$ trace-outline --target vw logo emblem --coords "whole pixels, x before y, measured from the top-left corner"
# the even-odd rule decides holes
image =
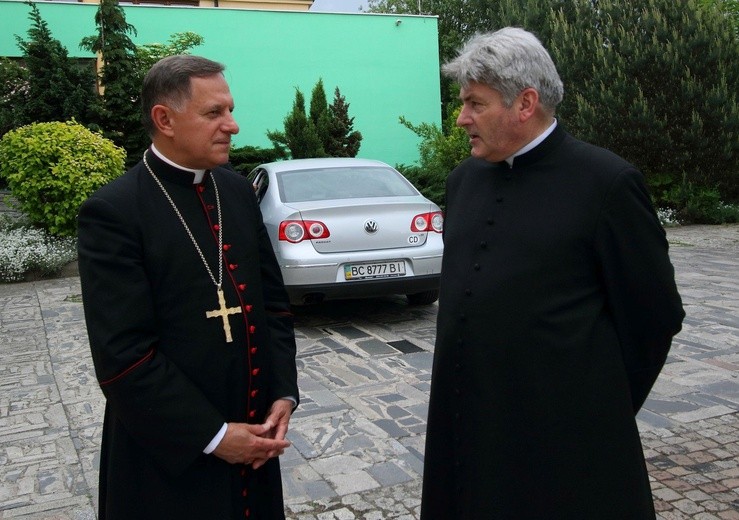
[[[379,227],[376,221],[369,219],[371,220],[367,220],[364,224],[364,230],[369,234],[373,234],[377,232]]]

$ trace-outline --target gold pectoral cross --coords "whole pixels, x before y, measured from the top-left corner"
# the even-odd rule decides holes
[[[218,285],[217,292],[219,304],[219,309],[208,311],[206,311],[206,318],[221,317],[223,321],[223,326],[226,338],[226,342],[231,342],[233,341],[230,324],[228,316],[234,314],[241,313],[241,307],[226,307],[225,297],[222,288]]]

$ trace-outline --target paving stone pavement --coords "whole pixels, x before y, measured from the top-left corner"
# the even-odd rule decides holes
[[[408,307],[400,297],[376,300],[327,303],[321,306],[297,309],[298,363],[302,402],[291,422],[291,447],[282,458],[287,515],[292,520],[418,520],[426,414],[435,330],[436,306]],[[660,520],[739,520],[739,225],[670,228],[671,255],[687,314],[683,330],[675,339],[669,359],[638,420]],[[95,519],[103,399],[95,379],[86,338],[78,277],[0,285],[0,518],[71,520]]]

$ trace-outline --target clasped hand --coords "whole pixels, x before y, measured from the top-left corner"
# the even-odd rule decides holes
[[[214,451],[213,454],[232,464],[249,464],[255,469],[259,468],[270,458],[281,455],[290,444],[285,438],[293,405],[291,401],[282,399],[274,402],[263,424],[228,423],[225,435]]]

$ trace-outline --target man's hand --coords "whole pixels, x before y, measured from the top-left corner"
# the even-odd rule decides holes
[[[264,424],[269,424],[274,425],[266,432],[265,437],[281,441],[284,440],[288,429],[288,425],[294,405],[293,401],[286,399],[279,399],[272,404]],[[267,462],[268,458],[256,458],[252,464],[253,468],[257,469]]]
[[[252,464],[255,469],[262,465],[270,458],[281,455],[290,443],[284,439],[284,432],[281,438],[275,438],[276,434],[270,433],[276,430],[274,423],[270,422],[271,412],[264,424],[255,425],[242,423],[228,423],[225,435],[213,452],[214,455],[232,464]],[[287,421],[285,421],[285,431],[287,426]]]

